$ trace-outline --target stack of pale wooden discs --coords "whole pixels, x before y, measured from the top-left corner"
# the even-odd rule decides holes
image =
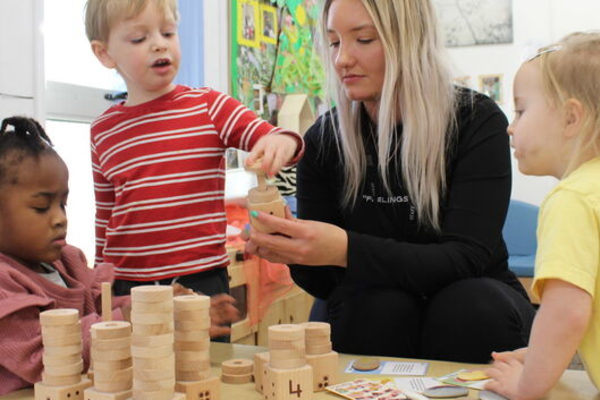
[[[133,374],[131,352],[131,323],[122,321],[109,321],[96,323],[91,326],[91,356],[94,363],[94,387],[96,391],[106,393],[117,393],[131,390]]]
[[[42,373],[42,383],[49,386],[67,386],[77,384],[81,381],[81,376],[83,369],[81,325],[79,319],[79,312],[75,309],[55,309],[45,311],[40,314],[40,319],[42,335],[42,341],[44,346],[43,359],[44,370]]]
[[[269,326],[268,331],[269,365],[273,368],[288,369],[301,367],[306,364],[305,341],[305,328],[301,325],[285,324]]]
[[[210,354],[210,338],[209,334],[210,324],[210,297],[192,294],[190,295],[178,296],[174,298],[175,324],[175,360],[176,380],[188,382],[193,381],[201,381],[211,376]]]
[[[331,335],[331,331],[330,324],[323,322],[307,322],[302,324],[305,329],[305,334],[306,354],[311,355],[324,354],[332,351],[332,345],[330,337]]]
[[[221,378],[223,382],[228,383],[248,383],[252,381],[253,373],[254,361],[247,359],[231,359],[223,362],[221,366],[222,372]]]
[[[133,361],[133,400],[170,400],[174,397],[175,377],[174,341],[173,298],[173,290],[171,286],[148,285],[135,287],[131,289],[132,308],[131,312],[132,332],[132,338],[131,353]]]

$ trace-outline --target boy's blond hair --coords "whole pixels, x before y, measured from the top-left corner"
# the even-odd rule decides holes
[[[178,15],[177,0],[87,0],[85,8],[85,22],[86,34],[90,42],[96,40],[106,42],[109,36],[111,27],[118,21],[134,17],[140,14],[151,1],[155,3],[158,8],[164,12],[168,10],[172,13],[175,20],[178,20]]]
[[[579,133],[574,154],[565,172],[565,176],[577,167],[580,156],[591,152],[596,155],[600,155],[600,32],[578,32],[569,35],[552,45],[540,50],[539,56],[542,78],[544,89],[547,94],[552,105],[561,108],[570,99],[575,99],[583,105],[585,112],[582,128]]]

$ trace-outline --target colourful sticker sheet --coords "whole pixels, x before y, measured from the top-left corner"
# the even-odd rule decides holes
[[[402,392],[396,388],[392,381],[388,380],[377,380],[357,379],[355,380],[326,387],[326,390],[332,393],[351,400],[404,400],[408,398]]]

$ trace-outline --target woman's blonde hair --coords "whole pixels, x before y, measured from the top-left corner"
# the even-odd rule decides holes
[[[591,152],[596,155],[600,155],[600,32],[578,32],[569,35],[552,45],[541,49],[535,59],[539,59],[544,89],[548,96],[550,103],[559,108],[563,107],[569,99],[575,99],[583,105],[585,111],[582,127],[575,144],[574,154],[566,168],[565,177],[578,166],[581,156]]]
[[[159,9],[165,13],[169,10],[177,22],[178,16],[177,0],[87,0],[85,8],[85,27],[87,36],[89,41],[97,40],[106,42],[109,36],[111,27],[117,21],[134,17],[140,14],[150,2],[148,1],[153,1]]]
[[[393,164],[402,170],[404,183],[417,212],[419,222],[440,231],[440,202],[446,190],[446,151],[456,124],[455,117],[456,92],[452,83],[450,69],[446,63],[445,49],[439,34],[435,12],[429,0],[361,0],[372,19],[384,48],[385,58],[385,73],[377,117],[378,169],[386,190],[390,192],[390,179],[397,179],[390,175],[389,165],[400,150],[401,165]],[[343,205],[355,204],[366,170],[366,157],[361,132],[361,104],[347,98],[328,55],[324,54],[328,71],[329,95],[337,107],[338,123],[338,144],[344,159],[345,178],[348,189],[343,198]],[[330,7],[334,0],[325,0],[322,15],[321,27],[323,38],[327,37],[327,23]],[[400,138],[395,130],[400,120],[404,126]],[[328,46],[324,43],[323,48],[327,54]]]

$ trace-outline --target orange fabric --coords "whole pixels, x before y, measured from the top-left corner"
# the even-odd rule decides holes
[[[268,260],[246,254],[244,254],[244,272],[247,284],[247,301],[248,315],[252,325],[259,323],[273,302],[284,295],[291,290],[294,284],[288,267],[284,264],[268,262]],[[227,223],[241,230],[249,223],[248,210],[237,204],[226,204]],[[227,245],[243,251],[245,242],[237,235],[227,237]]]

